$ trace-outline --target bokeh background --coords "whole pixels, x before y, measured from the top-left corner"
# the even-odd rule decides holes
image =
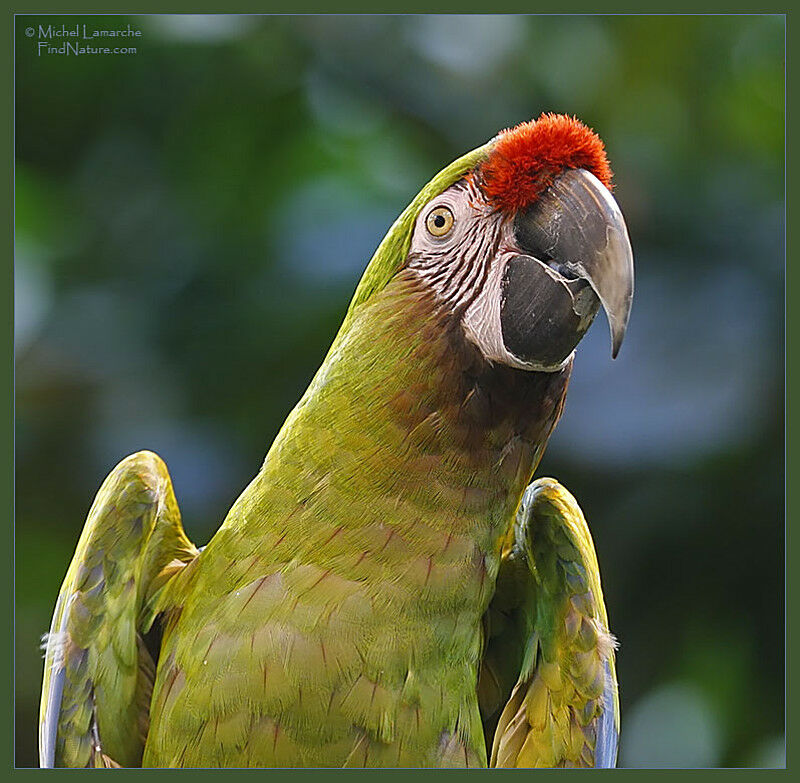
[[[640,17],[560,16],[228,16],[64,17],[16,17],[16,764],[36,765],[36,720],[42,663],[38,645],[94,493],[117,460],[141,447],[158,451],[170,466],[189,535],[204,544],[259,466],[271,441],[325,354],[367,260],[391,222],[429,177],[454,158],[506,127],[548,111],[574,113],[601,133],[615,170],[616,195],[627,219],[637,264],[636,296],[626,343],[614,363],[602,314],[580,347],[566,409],[538,473],[557,476],[578,496],[594,532],[613,630],[618,634],[622,711],[621,766],[783,766],[784,762],[784,16]],[[40,56],[25,27],[60,23],[139,28],[136,55]]]

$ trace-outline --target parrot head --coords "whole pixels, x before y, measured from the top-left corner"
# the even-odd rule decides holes
[[[444,169],[424,188],[394,224],[376,252],[356,292],[351,311],[402,268],[412,272],[435,293],[436,299],[460,319],[466,335],[488,361],[520,369],[552,372],[563,369],[602,305],[610,326],[613,358],[617,355],[625,333],[632,301],[634,280],[632,251],[622,214],[610,191],[612,174],[601,138],[577,119],[564,115],[544,114],[537,119],[505,131]]]

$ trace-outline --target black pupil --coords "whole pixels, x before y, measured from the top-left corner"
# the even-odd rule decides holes
[[[438,214],[434,216],[433,222],[437,228],[443,228],[446,222],[445,216]]]

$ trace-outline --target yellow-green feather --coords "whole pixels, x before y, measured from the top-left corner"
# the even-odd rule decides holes
[[[375,252],[359,282],[339,333],[331,348],[332,353],[351,325],[357,309],[374,294],[383,289],[404,264],[410,245],[415,222],[423,208],[435,197],[468,174],[487,159],[494,143],[492,140],[455,160],[441,171],[423,187],[392,225]]]
[[[518,680],[498,721],[492,752],[492,765],[506,767],[585,767],[613,765],[616,755],[616,737],[619,727],[619,710],[614,655],[615,642],[609,631],[594,545],[583,514],[573,496],[553,479],[538,479],[528,490],[515,527],[515,541],[502,570],[500,588],[508,589],[510,579],[520,600],[509,612],[515,624],[513,639],[522,656]],[[503,654],[492,648],[499,643],[490,641],[488,657],[492,666],[500,666]]]
[[[73,558],[61,588],[46,649],[40,720],[40,747],[43,763],[70,767],[139,765],[147,733],[149,700],[155,672],[152,660],[142,641],[148,596],[168,571],[193,558],[197,551],[185,536],[169,476],[161,459],[149,452],[141,452],[124,459],[105,480],[93,504]]]
[[[520,401],[533,420],[520,425],[518,411],[493,408],[471,391],[470,365],[477,355],[452,327],[450,314],[437,310],[431,295],[402,272],[353,311],[352,321],[279,434],[257,476],[234,505],[224,523],[202,554],[167,586],[161,607],[181,607],[165,636],[154,694],[151,727],[144,759],[145,765],[196,766],[486,765],[486,751],[476,692],[482,640],[481,620],[490,599],[500,559],[500,545],[557,414],[566,380],[557,374],[537,379],[519,372],[512,380],[525,386]],[[511,379],[500,379],[498,390],[514,386]],[[476,425],[492,413],[492,426]]]

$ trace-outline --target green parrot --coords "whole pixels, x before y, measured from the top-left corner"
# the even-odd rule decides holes
[[[40,718],[40,764],[69,767],[607,767],[615,765],[619,720],[614,638],[610,633],[592,538],[577,502],[556,480],[531,478],[562,410],[576,347],[602,305],[607,315],[615,357],[627,327],[633,292],[633,258],[625,223],[610,190],[611,172],[601,139],[572,116],[547,114],[504,132],[446,167],[421,190],[389,230],[368,265],[326,359],[278,434],[260,470],[241,494],[206,547],[198,550],[186,536],[166,465],[146,450],[124,459],[108,476],[95,499],[58,598],[46,646]]]

